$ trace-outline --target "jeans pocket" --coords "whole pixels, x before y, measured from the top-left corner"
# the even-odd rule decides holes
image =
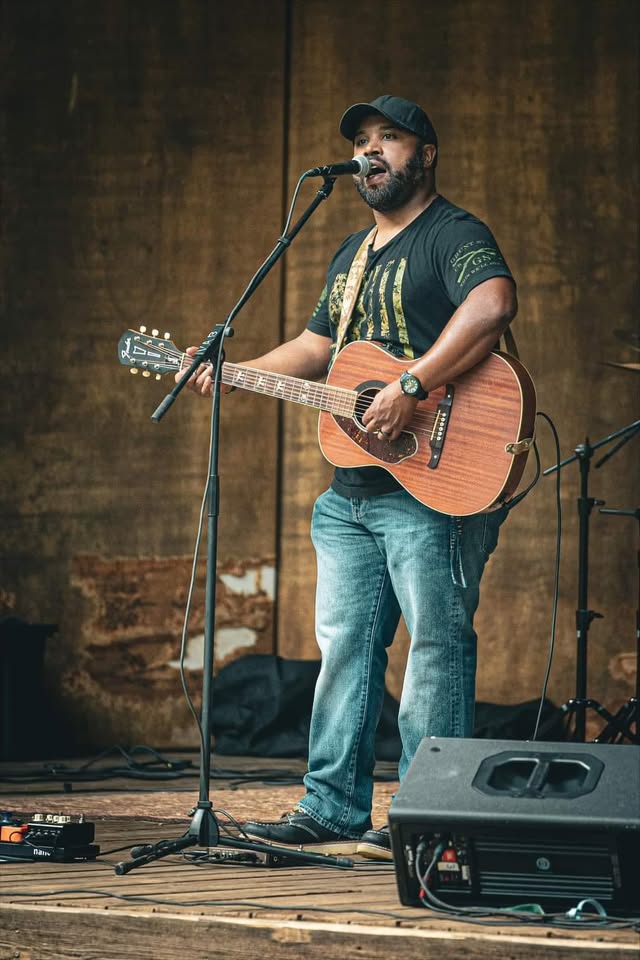
[[[493,512],[464,517],[450,517],[450,551],[451,573],[454,584],[462,588],[478,587],[486,562],[497,546],[499,529],[506,515],[506,511],[498,510]]]

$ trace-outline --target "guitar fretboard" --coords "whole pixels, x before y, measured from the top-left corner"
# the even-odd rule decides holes
[[[257,369],[225,362],[222,369],[222,380],[225,384],[255,392],[298,403],[341,416],[353,417],[358,393],[352,391]]]

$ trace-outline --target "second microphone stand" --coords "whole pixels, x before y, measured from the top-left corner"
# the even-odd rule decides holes
[[[586,734],[586,715],[588,710],[593,710],[609,724],[620,727],[614,715],[597,701],[587,696],[588,633],[591,622],[602,615],[590,609],[588,603],[589,519],[594,506],[604,506],[604,501],[589,496],[588,487],[590,464],[594,451],[617,438],[623,438],[596,466],[600,466],[640,431],[640,419],[626,426],[593,444],[587,439],[575,449],[574,455],[544,471],[542,475],[547,475],[578,460],[580,471],[580,495],[578,499],[579,531],[578,566],[578,606],[576,610],[576,635],[577,641],[576,664],[576,695],[561,707],[561,712],[568,717],[568,722],[574,717],[575,723],[572,739],[584,742]],[[624,728],[619,731],[627,736],[631,732]]]
[[[635,659],[636,676],[635,681],[635,693],[620,708],[594,740],[605,743],[618,742],[626,737],[634,743],[640,744],[640,507],[632,510],[602,508],[599,513],[617,516],[635,517],[638,529],[638,546],[636,555],[638,575],[637,580],[637,602],[635,616],[635,638],[636,642]]]

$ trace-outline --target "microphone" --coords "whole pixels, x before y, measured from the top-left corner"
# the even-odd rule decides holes
[[[306,177],[335,177],[350,174],[362,176],[367,176],[371,171],[373,164],[369,159],[362,155],[358,155],[351,160],[310,169],[303,175]]]

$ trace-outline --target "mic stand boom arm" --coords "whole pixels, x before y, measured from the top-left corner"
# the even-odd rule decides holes
[[[219,504],[218,452],[219,448],[220,384],[224,337],[232,334],[231,323],[316,209],[331,194],[335,178],[325,176],[323,185],[291,230],[283,232],[271,253],[257,271],[224,323],[216,326],[199,348],[191,364],[171,392],[164,399],[152,415],[153,422],[159,422],[201,363],[210,361],[214,366],[208,487],[208,508],[202,700],[200,723],[200,764],[199,797],[189,828],[182,837],[160,842],[140,855],[116,865],[115,872],[120,876],[137,867],[192,846],[211,847],[219,845],[263,852],[280,853],[303,862],[343,867],[353,867],[353,861],[343,857],[332,857],[286,848],[256,843],[247,840],[221,836],[210,798],[211,736],[210,718],[214,656],[217,551]]]

